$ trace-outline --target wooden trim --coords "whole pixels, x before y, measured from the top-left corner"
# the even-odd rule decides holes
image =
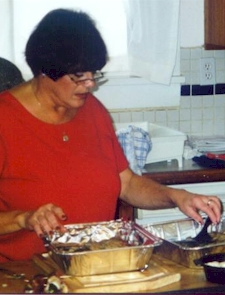
[[[205,37],[204,44],[205,42],[204,47],[206,50],[218,50],[225,49],[225,0],[205,0],[204,3],[204,39]]]

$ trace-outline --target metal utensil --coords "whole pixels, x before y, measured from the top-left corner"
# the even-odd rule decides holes
[[[208,228],[212,223],[212,222],[208,216],[204,224],[204,225],[201,230],[194,238],[190,238],[179,242],[179,243],[181,246],[190,247],[197,247],[212,243],[213,239],[208,232]]]
[[[211,219],[208,216],[203,227],[196,237],[193,238],[193,240],[200,244],[205,243],[203,244],[212,242],[213,239],[212,238],[208,232],[208,228],[212,223]]]

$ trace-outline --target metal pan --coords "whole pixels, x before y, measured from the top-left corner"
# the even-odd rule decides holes
[[[53,259],[62,269],[66,274],[76,276],[82,276],[91,275],[112,273],[139,270],[143,270],[147,268],[154,249],[162,244],[162,240],[159,238],[153,235],[137,224],[118,220],[107,222],[65,225],[68,231],[65,235],[59,236],[60,240],[76,229],[82,234],[85,232],[91,232],[92,229],[97,227],[100,231],[104,228],[108,229],[115,227],[115,233],[122,241],[129,241],[123,246],[114,246],[111,248],[87,249],[88,242],[84,244],[81,248],[74,247],[75,245],[69,241],[63,243],[59,242],[57,234],[53,235],[48,241],[45,241],[46,248]],[[134,235],[139,238],[139,242],[137,246],[133,243]],[[72,239],[77,238],[78,234],[69,235]]]
[[[212,243],[206,243],[202,245],[196,246],[190,245],[189,241],[198,235],[202,228],[202,225],[201,225],[192,219],[188,218],[183,219],[174,221],[169,221],[161,223],[157,223],[145,225],[143,227],[154,235],[159,237],[163,239],[163,244],[155,249],[155,253],[184,266],[190,268],[200,268],[194,262],[195,259],[199,259],[203,256],[211,254],[220,253],[225,253],[225,219],[224,217],[218,225],[212,225],[208,227],[209,233],[215,238]]]

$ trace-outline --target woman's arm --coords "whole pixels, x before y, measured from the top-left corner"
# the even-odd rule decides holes
[[[129,168],[120,173],[121,183],[121,191],[120,198],[131,205],[138,208],[145,209],[162,209],[178,207],[183,213],[199,222],[203,223],[203,219],[199,213],[200,210],[204,212],[209,216],[213,223],[217,223],[220,222],[222,208],[220,199],[215,196],[209,196],[194,194],[182,189],[175,189],[158,183],[150,179],[134,174]],[[211,200],[210,204],[207,202]]]
[[[56,206],[53,204],[47,204],[40,207],[34,211],[14,211],[0,212],[0,235],[7,234],[18,231],[22,229],[26,229],[28,230],[35,231],[38,236],[41,237],[45,234],[52,234],[53,230],[58,230],[62,232],[66,231],[61,222],[66,219],[66,215],[61,208]]]

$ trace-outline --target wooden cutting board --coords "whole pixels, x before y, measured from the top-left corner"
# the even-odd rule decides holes
[[[153,290],[170,284],[179,281],[181,277],[180,273],[173,273],[164,266],[160,265],[158,262],[152,261],[150,264],[148,269],[142,272],[138,271],[125,272],[121,273],[99,275],[85,276],[80,277],[66,276],[61,273],[60,272],[61,278],[68,287],[70,293],[104,293],[102,292],[111,293],[116,293],[133,292]],[[34,255],[34,261],[45,273],[50,274],[55,268],[55,263],[45,254],[44,256],[38,255]]]

